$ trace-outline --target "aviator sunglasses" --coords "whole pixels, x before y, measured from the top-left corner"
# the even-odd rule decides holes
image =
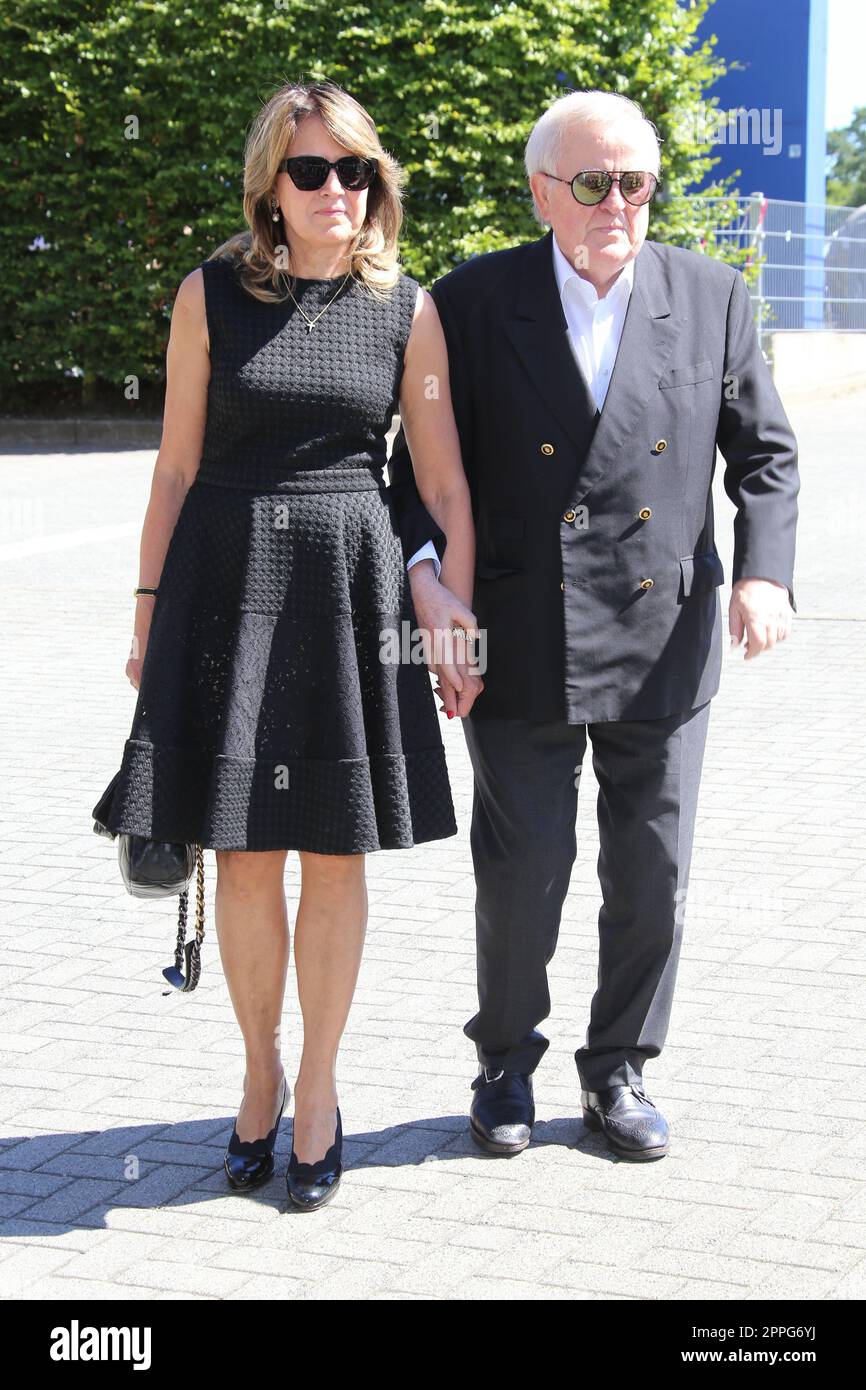
[[[284,159],[279,166],[280,170],[287,172],[297,188],[307,192],[319,189],[324,185],[332,168],[336,169],[339,180],[345,190],[361,190],[368,187],[377,173],[377,161],[357,156],[345,156],[333,162],[319,156],[298,156]]]
[[[548,177],[570,185],[573,196],[582,205],[590,206],[600,204],[609,193],[614,182],[618,182],[622,196],[629,204],[640,206],[652,200],[661,182],[654,174],[646,171],[624,171],[618,174],[604,170],[586,170],[578,173],[571,179],[563,179],[549,173]]]

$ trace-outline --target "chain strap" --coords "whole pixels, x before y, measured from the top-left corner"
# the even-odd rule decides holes
[[[185,888],[179,897],[178,924],[174,961],[174,965],[163,970],[163,975],[173,987],[182,992],[190,992],[196,988],[201,975],[201,948],[205,933],[204,922],[204,862],[202,846],[195,844],[196,875],[196,895],[194,937],[186,942],[189,896],[189,887]]]

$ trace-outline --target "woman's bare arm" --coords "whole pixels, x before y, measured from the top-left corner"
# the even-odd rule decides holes
[[[427,510],[447,537],[447,546],[438,582],[431,559],[415,563],[408,574],[420,627],[430,633],[445,658],[428,663],[436,670],[447,693],[445,708],[464,716],[484,686],[480,678],[467,673],[467,652],[461,638],[448,651],[452,624],[474,632],[476,624],[471,608],[474,582],[475,541],[470,492],[462,462],[460,442],[451,401],[447,344],[433,296],[419,287],[414,319],[406,349],[400,399],[400,416],[419,494]],[[460,697],[456,702],[448,687],[453,687]]]
[[[141,535],[138,585],[157,588],[168,545],[187,491],[198,471],[205,429],[210,362],[202,269],[197,268],[181,282],[173,308],[167,354],[167,380],[162,434]],[[134,634],[125,674],[138,689],[154,601],[152,596],[139,596],[136,600]]]
[[[475,556],[475,543],[469,487],[462,464],[459,438],[451,401],[447,346],[435,302],[429,293],[419,288],[413,324],[407,345],[400,399],[400,415],[419,493],[428,511],[448,538],[440,580],[468,606],[472,603]]]

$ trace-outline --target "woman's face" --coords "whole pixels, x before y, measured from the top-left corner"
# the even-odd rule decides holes
[[[338,250],[349,243],[363,225],[366,217],[368,189],[350,190],[342,187],[335,169],[331,169],[325,182],[320,189],[309,191],[298,190],[287,172],[282,171],[276,176],[275,195],[282,211],[284,229],[291,245],[302,243],[309,249],[320,250],[329,247]],[[309,115],[299,126],[285,157],[317,155],[334,162],[344,156],[359,153],[335,142],[317,115]]]

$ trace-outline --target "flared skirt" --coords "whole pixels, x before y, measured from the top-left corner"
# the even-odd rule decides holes
[[[415,613],[401,546],[383,478],[370,470],[349,467],[297,471],[270,493],[224,487],[196,478],[186,495],[166,553],[153,613],[133,722],[105,819],[108,829],[218,849],[269,850],[291,848],[335,855],[405,847],[457,834],[453,802],[434,695],[417,636]]]

